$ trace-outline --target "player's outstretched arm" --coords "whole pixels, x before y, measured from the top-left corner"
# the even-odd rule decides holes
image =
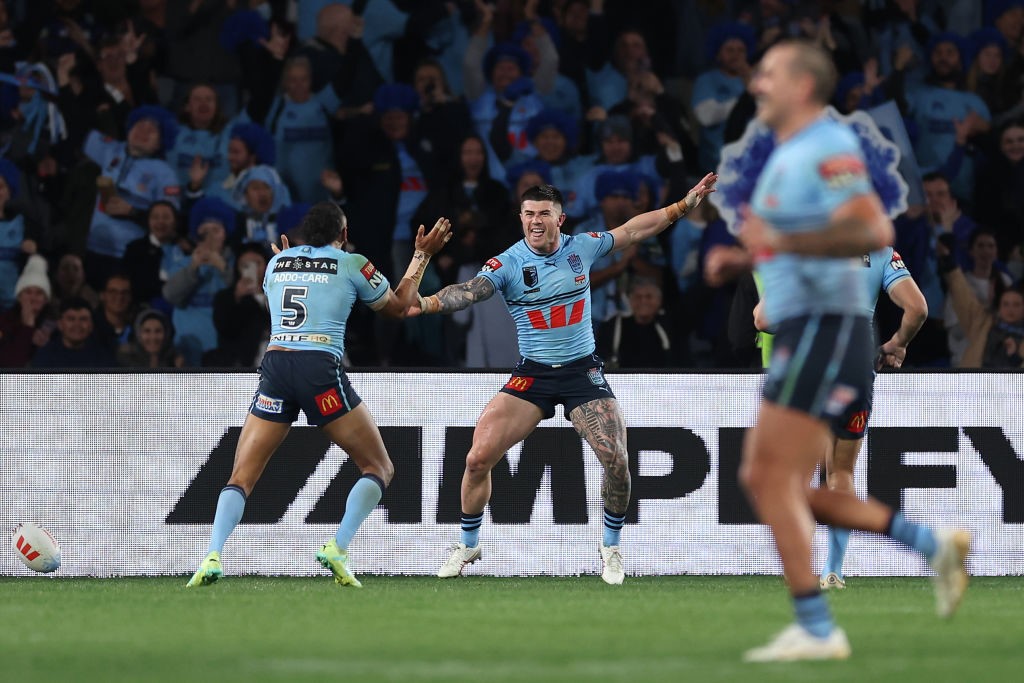
[[[750,211],[749,206],[744,209],[739,237],[749,250],[758,255],[782,252],[812,256],[839,257],[857,257],[892,244],[895,237],[894,227],[885,212],[878,197],[873,194],[861,194],[847,201],[834,210],[827,225],[823,229],[796,233],[782,233]]]
[[[474,304],[492,297],[495,292],[495,287],[490,280],[482,276],[478,276],[467,282],[447,286],[435,294],[427,297],[419,297],[407,314],[409,316],[438,313],[450,313],[467,308]]]
[[[378,312],[388,317],[397,318],[404,318],[412,306],[417,303],[419,297],[418,290],[426,267],[430,260],[451,238],[450,222],[444,217],[438,219],[429,233],[425,233],[425,227],[420,225],[415,238],[415,250],[407,270],[393,295],[388,298],[387,302]]]
[[[706,196],[715,191],[714,185],[719,177],[713,173],[708,173],[700,182],[691,189],[683,199],[666,207],[643,213],[631,219],[622,225],[610,231],[614,239],[613,251],[620,251],[632,245],[637,244],[663,231],[666,227],[685,215],[699,204]]]

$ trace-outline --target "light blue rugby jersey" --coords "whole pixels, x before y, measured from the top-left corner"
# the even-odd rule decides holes
[[[328,352],[340,359],[344,353],[344,338],[348,317],[357,299],[370,306],[382,298],[389,288],[388,280],[363,256],[346,252],[330,246],[317,247],[296,246],[277,254],[270,260],[263,283],[271,318],[270,344],[298,350],[316,350]]]
[[[762,171],[752,198],[752,211],[782,232],[795,233],[825,229],[834,210],[855,197],[873,192],[856,136],[845,125],[826,119],[819,119],[776,148]],[[864,282],[862,259],[853,258],[812,257],[779,252],[759,262],[758,270],[764,280],[766,317],[777,324],[802,315],[831,313],[838,314],[863,313],[872,308]]]
[[[863,266],[867,284],[868,305],[865,311],[869,317],[873,317],[878,298],[881,291],[889,293],[896,284],[904,279],[909,278],[910,274],[898,252],[891,247],[886,247],[880,250],[874,251],[863,257]]]
[[[551,255],[538,255],[521,240],[485,263],[478,275],[489,279],[501,294],[516,325],[520,356],[547,365],[560,365],[595,352],[595,344],[591,316],[590,269],[594,261],[608,254],[614,246],[614,238],[608,232],[561,236],[559,249]]]

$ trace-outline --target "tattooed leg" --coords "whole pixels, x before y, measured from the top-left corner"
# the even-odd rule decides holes
[[[629,500],[631,483],[626,445],[626,429],[623,417],[615,399],[610,398],[592,400],[577,407],[570,414],[570,418],[577,431],[593,449],[605,470],[602,486],[602,497],[608,510],[619,515],[625,514]]]

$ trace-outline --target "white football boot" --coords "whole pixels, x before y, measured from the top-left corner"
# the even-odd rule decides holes
[[[604,581],[611,585],[619,585],[623,583],[624,577],[624,571],[623,560],[619,546],[605,546],[601,545],[600,552],[603,563],[603,568],[601,576]]]
[[[834,627],[830,635],[825,638],[816,637],[798,624],[791,624],[774,638],[767,645],[749,650],[743,656],[744,661],[757,663],[787,661],[846,659],[851,655],[851,649],[844,631],[838,627]]]
[[[819,580],[819,586],[822,591],[833,590],[840,590],[846,588],[845,580],[836,573],[830,572]]]
[[[475,547],[471,548],[460,542],[452,548],[451,554],[437,572],[437,576],[441,578],[450,578],[459,576],[466,566],[480,559],[482,553],[479,545]]]
[[[947,618],[953,615],[960,603],[969,581],[965,561],[970,549],[971,537],[969,532],[962,530],[944,529],[935,531],[938,548],[930,563],[936,574],[934,581],[936,597],[936,610],[939,617]]]

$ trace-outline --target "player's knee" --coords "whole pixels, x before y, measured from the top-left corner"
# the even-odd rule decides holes
[[[471,477],[485,475],[493,468],[494,460],[488,452],[472,448],[466,458],[466,471]]]
[[[829,474],[827,478],[827,485],[830,490],[853,493],[855,489],[854,484],[853,474],[846,471],[837,471]]]
[[[769,484],[768,479],[769,471],[755,459],[745,459],[738,471],[738,479],[741,486],[749,496],[757,496],[758,493]]]

